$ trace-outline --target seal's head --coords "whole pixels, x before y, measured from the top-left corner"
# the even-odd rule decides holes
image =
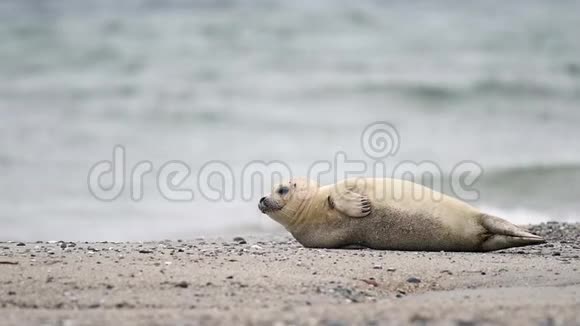
[[[260,211],[285,226],[291,224],[295,217],[304,207],[308,199],[314,195],[319,187],[315,181],[304,179],[295,179],[282,183],[273,187],[271,194],[261,198],[258,205]]]

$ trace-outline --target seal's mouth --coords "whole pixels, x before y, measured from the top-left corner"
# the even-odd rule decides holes
[[[269,212],[271,212],[276,211],[281,209],[281,207],[275,203],[274,203],[266,197],[262,197],[259,202],[258,207],[261,212],[265,214]]]

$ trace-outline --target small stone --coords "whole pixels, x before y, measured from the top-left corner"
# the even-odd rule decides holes
[[[369,285],[374,287],[378,287],[379,285],[377,281],[372,278],[368,279],[361,279],[361,281],[362,281]]]
[[[409,320],[411,323],[418,324],[426,325],[430,320],[431,319],[427,317],[419,314],[414,314]]]
[[[382,269],[382,266],[378,265],[374,265],[373,268],[374,269]]]
[[[149,254],[153,253],[153,251],[148,249],[142,249],[137,252],[144,254]]]
[[[232,279],[235,277],[233,276],[229,275],[231,276],[227,276],[226,279]]]
[[[419,278],[413,277],[411,277],[407,279],[407,282],[410,283],[415,283],[413,284],[421,283],[421,280]]]
[[[16,295],[16,292],[14,291],[9,291],[8,294],[10,296]]]
[[[176,282],[175,287],[183,288],[187,288],[189,287],[189,283],[185,281],[182,281],[177,283]]]
[[[244,238],[240,237],[234,237],[233,240],[235,242],[238,244],[247,244],[247,242]]]
[[[397,270],[394,268],[387,268],[387,271],[390,272],[394,272]]]
[[[26,244],[22,242],[20,242],[15,245],[17,246],[26,246]]]
[[[116,304],[115,303],[115,308],[120,309],[127,308],[131,308],[135,307],[131,304],[126,302],[121,302]]]
[[[552,256],[561,256],[561,253],[559,252],[556,252],[552,253]]]

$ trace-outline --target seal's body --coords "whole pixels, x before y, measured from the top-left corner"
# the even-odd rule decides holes
[[[366,247],[376,249],[401,250],[450,251],[487,251],[541,243],[546,242],[542,238],[527,232],[502,219],[482,213],[468,204],[425,187],[408,181],[393,179],[349,179],[332,185],[320,187],[312,181],[298,180],[277,186],[271,195],[260,199],[259,209],[280,223],[302,244],[307,247],[330,248]]]

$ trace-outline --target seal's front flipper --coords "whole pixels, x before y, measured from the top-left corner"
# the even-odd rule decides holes
[[[347,216],[352,217],[363,217],[367,216],[371,213],[372,207],[370,201],[367,196],[357,193],[347,189],[336,189],[332,191],[331,190],[331,194],[328,198],[328,202],[330,207],[338,211]]]
[[[547,242],[543,238],[523,230],[512,224],[500,218],[488,215],[482,215],[481,220],[482,226],[487,230],[490,235],[489,238],[484,241],[482,245],[482,250],[487,251],[503,249],[513,247],[541,244]]]

